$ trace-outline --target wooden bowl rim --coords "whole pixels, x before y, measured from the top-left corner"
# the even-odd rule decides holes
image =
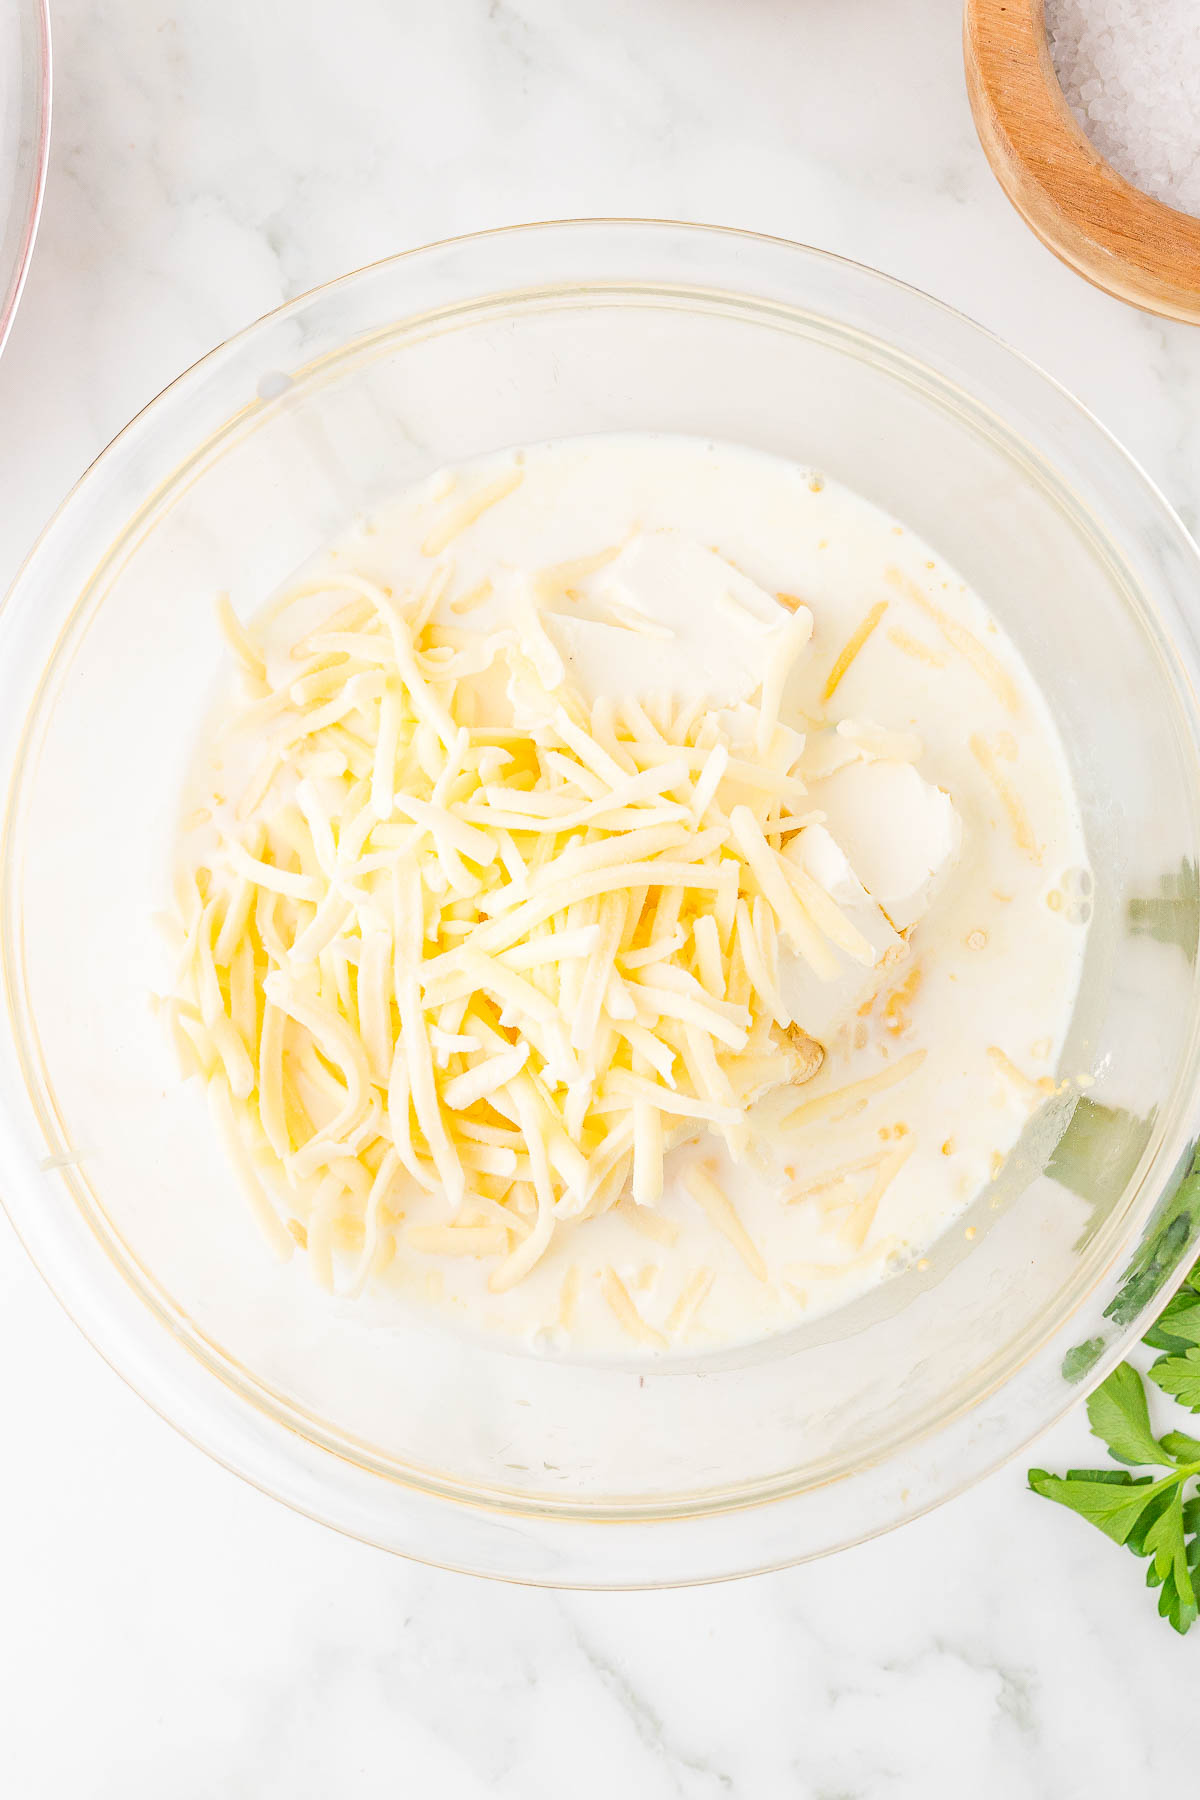
[[[1004,192],[1042,242],[1066,263],[1111,295],[1159,314],[1200,324],[1200,220],[1142,192],[1122,177],[1098,152],[1071,113],[1052,61],[1042,0],[965,0],[964,52],[969,100],[983,148]]]

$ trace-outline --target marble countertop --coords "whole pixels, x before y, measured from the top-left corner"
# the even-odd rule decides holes
[[[1133,1560],[1024,1490],[1023,1463],[900,1533],[820,1564],[724,1587],[649,1595],[571,1595],[506,1588],[401,1563],[294,1516],[207,1461],[142,1405],[83,1343],[0,1222],[0,1595],[0,1788],[16,1800],[425,1800],[609,1800],[617,1792],[648,1800],[1017,1800],[1194,1782],[1200,1632],[1181,1642],[1156,1617]],[[635,213],[742,225],[838,250],[925,287],[993,328],[1076,392],[1146,465],[1194,529],[1200,520],[1200,331],[1138,315],[1082,284],[1029,235],[994,185],[973,133],[962,86],[958,0],[285,0],[57,0],[55,144],[43,225],[25,298],[0,373],[0,586],[71,482],[117,429],[185,365],[253,317],[318,281],[420,241],[528,218]],[[1073,1418],[1038,1445],[1047,1467],[1092,1458],[1085,1419]]]

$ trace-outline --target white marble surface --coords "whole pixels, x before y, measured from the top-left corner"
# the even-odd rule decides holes
[[[149,1413],[87,1349],[0,1226],[0,1791],[16,1800],[374,1800],[378,1797],[689,1800],[1002,1800],[1195,1786],[1200,1631],[1183,1643],[1155,1618],[1133,1561],[1025,1492],[1016,1466],[903,1533],[821,1564],[724,1588],[641,1596],[577,1596],[514,1590],[404,1565],[290,1515],[205,1460]],[[741,224],[831,247],[925,286],[993,327],[1080,394],[1145,463],[1194,527],[1200,519],[1200,333],[1138,316],[1086,287],[1039,248],[995,189],[973,135],[961,84],[957,0],[237,0],[58,0],[55,147],[44,223],[24,304],[0,372],[0,582],[91,455],[180,368],[253,316],[327,276],[430,238],[525,218],[630,212]],[[1086,1425],[1076,1418],[1038,1447],[1050,1467],[1087,1454]]]

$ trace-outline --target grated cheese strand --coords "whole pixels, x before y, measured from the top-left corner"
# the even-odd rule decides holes
[[[826,704],[833,696],[848,670],[880,623],[887,609],[888,601],[880,601],[870,609],[839,653],[822,688],[821,701]]]
[[[701,1268],[694,1272],[683,1287],[667,1320],[667,1330],[674,1337],[684,1336],[714,1284],[715,1272],[709,1268]]]
[[[885,573],[885,579],[935,622],[946,641],[965,658],[1011,713],[1018,712],[1020,703],[1015,682],[997,658],[990,653],[974,634],[935,605],[922,591],[918,585],[895,568],[889,568]]]
[[[837,969],[836,961],[790,886],[780,858],[767,842],[758,823],[747,806],[739,805],[732,811],[731,824],[736,838],[764,896],[773,908],[781,928],[790,939],[794,948],[820,977],[827,980],[834,979]]]
[[[970,737],[970,748],[980,766],[993,784],[1009,822],[1017,847],[1035,863],[1041,863],[1041,853],[1026,809],[1011,782],[1001,769],[993,746],[978,733]]]
[[[668,1349],[668,1340],[643,1319],[626,1287],[615,1270],[611,1266],[605,1269],[602,1280],[602,1290],[604,1297],[617,1320],[630,1337],[641,1344],[658,1349]]]
[[[905,1080],[919,1068],[926,1058],[925,1050],[916,1050],[870,1076],[804,1102],[785,1117],[782,1124],[788,1129],[795,1129],[823,1118],[841,1116],[876,1094]]]
[[[710,1171],[701,1164],[691,1164],[683,1175],[684,1184],[714,1226],[736,1249],[752,1274],[764,1283],[767,1279],[767,1269],[761,1254],[746,1231],[733,1205],[716,1183]]]

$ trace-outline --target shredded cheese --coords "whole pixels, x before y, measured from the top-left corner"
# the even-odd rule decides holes
[[[679,1235],[679,1225],[661,1214],[643,1206],[626,1204],[621,1207],[621,1214],[639,1233],[664,1246],[671,1247],[677,1242]]]
[[[1007,817],[1017,847],[1035,863],[1041,863],[1041,853],[1026,809],[1010,780],[999,767],[996,747],[978,733],[970,738],[970,748],[980,766],[993,784]]]
[[[1045,1098],[1052,1097],[1060,1091],[1060,1086],[1052,1077],[1046,1076],[1035,1078],[1028,1075],[1016,1065],[1000,1047],[994,1045],[987,1048],[987,1056],[993,1064],[1032,1105],[1040,1105]]]
[[[700,1164],[691,1164],[684,1174],[684,1183],[713,1225],[734,1246],[753,1275],[765,1282],[767,1278],[767,1270],[761,1254],[747,1233],[733,1205],[718,1186],[709,1170]]]
[[[422,553],[430,559],[439,556],[455,538],[459,536],[487,510],[513,492],[524,477],[520,466],[515,468],[482,487],[456,505],[450,507],[430,532],[422,545]]]
[[[837,656],[822,689],[821,698],[823,703],[827,703],[833,696],[848,670],[881,621],[887,609],[888,602],[882,601],[876,603],[867,613]]]
[[[888,639],[899,649],[914,660],[921,662],[934,669],[943,669],[946,665],[946,658],[909,633],[898,627],[889,630]]]
[[[615,1270],[610,1266],[603,1272],[602,1287],[604,1297],[618,1322],[631,1338],[645,1346],[657,1349],[668,1349],[668,1340],[643,1319],[626,1287]]]
[[[998,659],[991,654],[973,633],[934,604],[915,582],[893,567],[886,570],[885,579],[936,623],[944,638],[974,669],[1010,712],[1016,713],[1019,709],[1019,697],[1014,680]]]
[[[690,1276],[680,1293],[667,1319],[667,1330],[674,1337],[684,1336],[711,1289],[715,1279],[715,1271],[706,1267],[697,1270]]]
[[[917,1050],[886,1066],[873,1075],[805,1101],[788,1115],[784,1122],[787,1128],[794,1130],[821,1119],[844,1116],[866,1101],[873,1095],[905,1080],[921,1066],[926,1056],[925,1050]]]
[[[570,605],[574,584],[613,559],[615,548],[545,572],[521,590],[516,631],[477,634],[454,621],[489,599],[487,580],[451,601],[447,546],[520,483],[517,467],[472,494],[448,498],[423,541],[429,578],[405,594],[348,570],[286,594],[249,630],[222,597],[218,614],[248,691],[228,730],[261,754],[241,794],[217,795],[196,816],[206,843],[180,884],[181,989],[165,1008],[184,1057],[204,1077],[251,1203],[279,1255],[301,1246],[324,1287],[356,1294],[395,1258],[483,1257],[490,1291],[504,1295],[544,1258],[562,1221],[585,1222],[617,1206],[638,1231],[670,1249],[680,1227],[661,1213],[665,1160],[680,1140],[711,1129],[739,1156],[748,1149],[747,1107],[766,1088],[813,1074],[823,1051],[791,1026],[779,979],[789,947],[823,980],[837,975],[836,949],[868,963],[874,954],[832,899],[786,852],[804,824],[803,736],[779,724],[782,689],[813,628],[809,609],[795,601],[780,626],[763,630],[763,682],[732,734],[717,712],[666,697],[585,706],[538,616],[549,597]],[[763,1258],[708,1169],[693,1161],[683,1177],[689,1193],[759,1281],[768,1279]],[[920,1052],[870,1079],[798,1107],[789,1127],[853,1106],[916,1068]],[[664,1348],[669,1339],[643,1319],[624,1280],[608,1266],[600,1290],[623,1329],[643,1347]],[[702,1268],[683,1286],[665,1329],[683,1334],[715,1278]],[[829,694],[883,615],[880,602],[840,654]],[[562,1277],[558,1322],[568,1330],[580,1299],[577,1264]],[[506,700],[485,676],[497,661],[507,664]],[[301,600],[283,656],[271,648]]]

